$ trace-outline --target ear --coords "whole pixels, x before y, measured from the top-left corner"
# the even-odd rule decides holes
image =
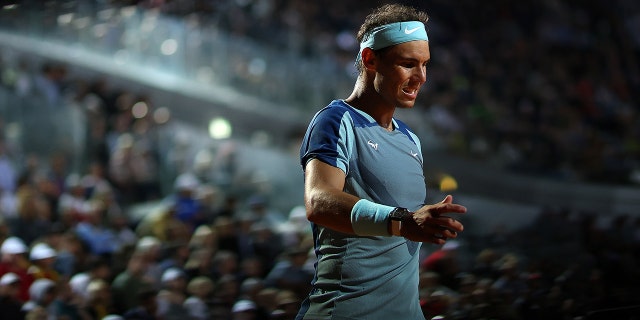
[[[376,68],[377,58],[374,52],[371,48],[366,47],[362,49],[361,55],[362,63],[365,69],[369,71],[375,71]]]

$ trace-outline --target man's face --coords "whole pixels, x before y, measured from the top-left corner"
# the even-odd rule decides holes
[[[383,98],[388,103],[399,108],[413,108],[420,88],[426,81],[426,66],[430,58],[429,45],[427,41],[412,41],[393,46],[379,53],[374,82],[375,89]]]

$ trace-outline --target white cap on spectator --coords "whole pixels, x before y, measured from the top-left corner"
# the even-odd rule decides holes
[[[32,283],[29,288],[29,294],[30,300],[37,301],[43,298],[43,296],[47,291],[56,286],[55,282],[49,279],[45,278],[39,278]]]
[[[234,313],[248,311],[253,310],[257,310],[257,308],[254,302],[250,300],[239,300],[233,305],[232,312]]]
[[[152,249],[161,246],[161,241],[157,238],[153,236],[145,236],[141,238],[140,238],[137,243],[136,245],[136,249],[140,251],[144,251]]]
[[[163,283],[166,282],[175,280],[181,277],[184,277],[184,272],[181,270],[177,268],[170,268],[163,272],[163,274],[161,280]]]
[[[30,254],[30,259],[33,260],[38,260],[56,257],[56,251],[48,245],[44,243],[38,243],[31,249]]]
[[[19,238],[15,237],[9,237],[3,241],[1,248],[0,246],[0,251],[4,254],[18,254],[25,253],[29,250],[28,249],[24,242]]]
[[[107,315],[100,320],[124,320],[124,318],[118,315]]]
[[[175,181],[175,185],[174,186],[176,190],[191,190],[195,191],[200,184],[200,183],[196,176],[190,173],[183,173],[178,176]]]
[[[77,295],[82,297],[86,297],[87,295],[87,288],[91,278],[87,273],[81,272],[83,273],[78,273],[71,277],[70,281],[69,279],[69,284],[71,288],[73,293]]]
[[[0,279],[0,286],[4,286],[12,284],[20,281],[20,279],[15,273],[11,272],[4,274]]]

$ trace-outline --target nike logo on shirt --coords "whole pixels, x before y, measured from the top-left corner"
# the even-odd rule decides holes
[[[373,141],[369,140],[368,139],[367,144],[370,146],[375,150],[378,150],[378,143],[374,143]]]

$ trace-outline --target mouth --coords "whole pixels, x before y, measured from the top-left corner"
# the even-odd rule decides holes
[[[420,89],[416,88],[404,87],[406,88],[402,88],[402,92],[407,96],[413,99],[414,99],[417,97],[418,91]]]

